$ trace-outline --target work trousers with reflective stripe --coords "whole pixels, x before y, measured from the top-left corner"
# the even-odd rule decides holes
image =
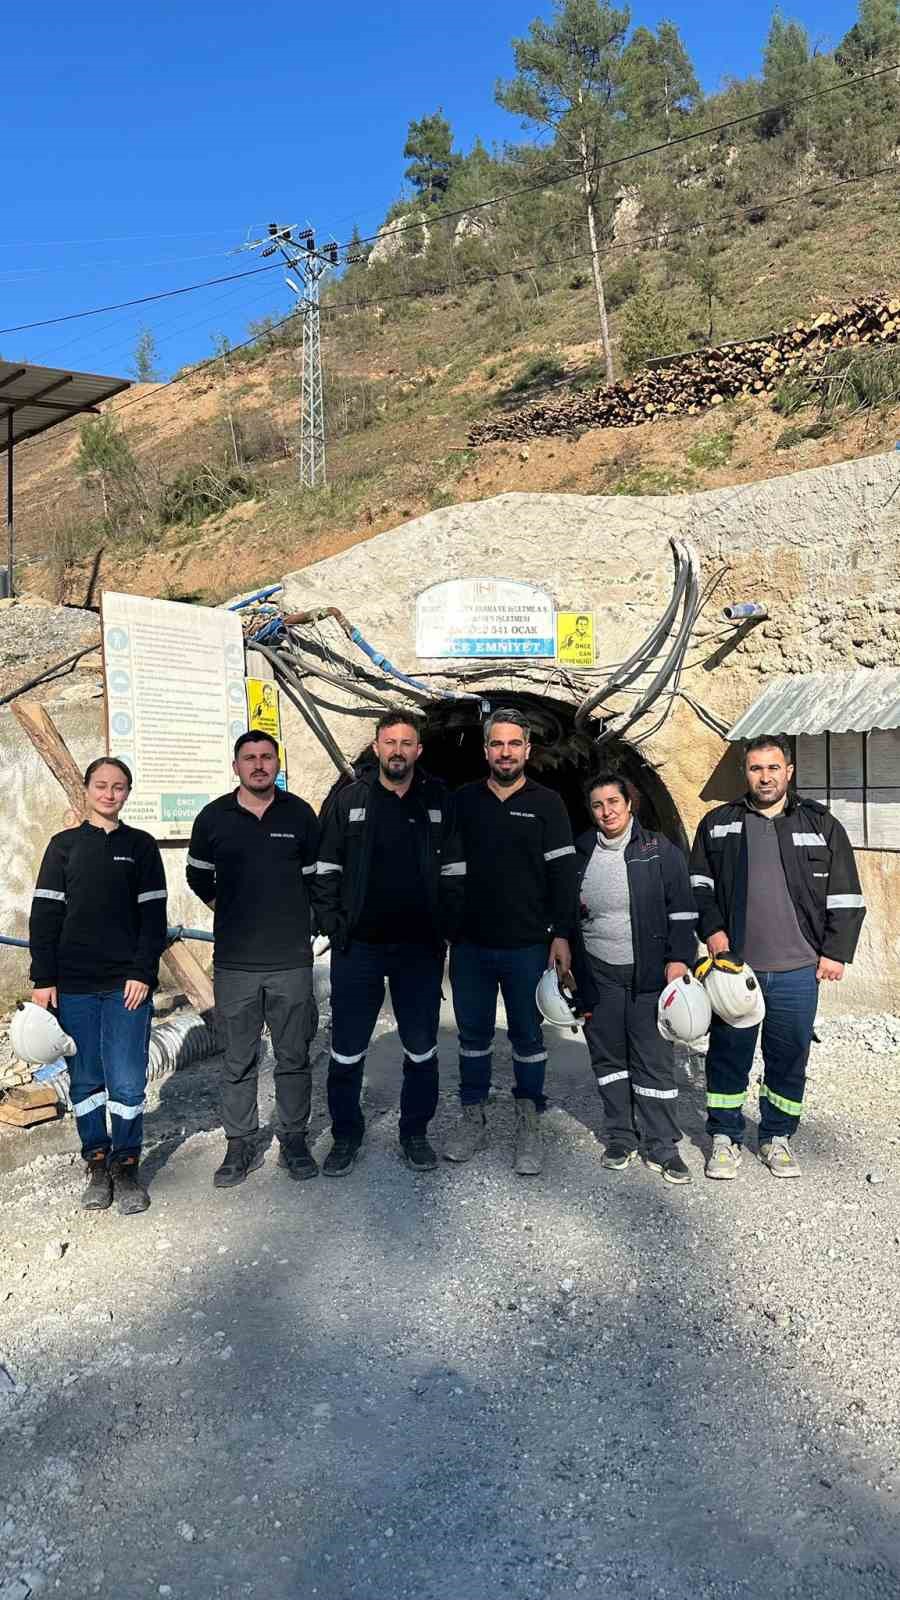
[[[782,972],[756,972],[765,1000],[766,1012],[761,1028],[737,1029],[713,1016],[706,1065],[707,1087],[707,1133],[729,1135],[737,1145],[743,1142],[745,1123],[743,1110],[757,1039],[760,1034],[765,1076],[760,1088],[760,1143],[777,1135],[790,1136],[797,1130],[805,1089],[806,1071],[818,1000],[818,984],[813,965]]]
[[[142,1144],[144,1107],[152,1010],[150,998],[132,1012],[125,1008],[122,990],[88,994],[59,993],[58,1009],[61,1026],[76,1041],[77,1053],[69,1060],[70,1094],[84,1157],[100,1152],[118,1155],[139,1155]]]
[[[660,1036],[657,1026],[658,991],[633,994],[633,965],[614,966],[588,954],[591,971],[599,992],[592,1014],[583,1029],[603,1106],[607,1139],[635,1150],[641,1143],[647,1155],[659,1160],[670,1157],[682,1135],[677,1119],[677,1090],[673,1046]]]
[[[437,1108],[439,1081],[437,1046],[445,947],[402,942],[379,944],[353,940],[344,951],[332,948],[331,966],[332,1045],[326,1086],[334,1138],[362,1139],[365,1127],[361,1099],[365,1056],[388,986],[403,1052],[403,1075],[400,1104],[399,1139],[424,1134]]]
[[[498,989],[503,997],[513,1061],[514,1097],[532,1099],[540,1112],[547,1108],[544,1087],[547,1055],[534,993],[546,967],[549,943],[519,948],[490,948],[462,942],[451,949],[450,974],[460,1045],[460,1097],[462,1105],[482,1103],[488,1099],[492,1076],[492,1042],[495,1030]]]
[[[217,1019],[224,1036],[224,1052],[221,1072],[221,1108],[226,1137],[253,1137],[258,1130],[258,1065],[259,1045],[264,1024],[269,1027],[275,1060],[274,1073],[276,1129],[279,1135],[306,1135],[310,1116],[312,1077],[308,1049],[318,1027],[318,1012],[313,992],[312,967],[265,970],[214,968],[214,987]]]

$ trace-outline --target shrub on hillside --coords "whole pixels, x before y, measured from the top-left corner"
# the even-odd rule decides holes
[[[628,372],[634,373],[651,359],[677,353],[684,348],[687,338],[684,321],[665,296],[650,286],[644,286],[633,296],[623,314],[620,323],[620,342],[623,361]]]
[[[171,483],[165,486],[161,495],[159,512],[161,522],[195,524],[214,514],[218,514],[239,501],[255,497],[259,492],[259,486],[252,477],[238,469],[219,471],[206,464],[182,468]]]

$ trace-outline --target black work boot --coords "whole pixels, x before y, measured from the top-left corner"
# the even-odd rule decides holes
[[[281,1146],[278,1161],[278,1166],[287,1170],[292,1179],[299,1181],[315,1177],[319,1172],[317,1164],[309,1150],[305,1134],[284,1134],[279,1141]]]
[[[80,1203],[82,1209],[106,1209],[111,1205],[113,1197],[113,1188],[107,1165],[107,1155],[105,1151],[97,1151],[86,1156],[85,1160],[88,1179],[86,1186],[82,1193]]]
[[[420,1172],[433,1171],[437,1166],[437,1156],[428,1139],[423,1135],[409,1135],[400,1141],[402,1151],[405,1162],[412,1170]]]
[[[115,1192],[118,1211],[123,1215],[133,1215],[144,1211],[150,1207],[150,1197],[139,1176],[139,1159],[137,1155],[114,1156],[110,1162],[110,1174]]]
[[[264,1154],[254,1139],[239,1137],[228,1137],[224,1160],[214,1174],[213,1183],[214,1187],[228,1187],[238,1185],[244,1181],[248,1173],[260,1167],[264,1160]]]
[[[357,1160],[362,1140],[343,1137],[335,1139],[331,1150],[324,1160],[322,1170],[325,1175],[334,1176],[342,1176],[348,1174]]]

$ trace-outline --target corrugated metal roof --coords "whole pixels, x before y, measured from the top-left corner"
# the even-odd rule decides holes
[[[900,728],[900,668],[861,669],[847,673],[825,673],[786,676],[776,679],[738,720],[726,737],[733,741],[765,733],[809,734]]]
[[[96,410],[102,402],[130,386],[130,380],[0,360],[0,454],[8,448],[12,423],[12,445],[34,436],[73,416]]]

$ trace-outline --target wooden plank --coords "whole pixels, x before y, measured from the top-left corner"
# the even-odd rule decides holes
[[[59,1102],[56,1092],[51,1083],[32,1082],[27,1084],[18,1086],[7,1091],[6,1100],[19,1109],[37,1108],[49,1105],[56,1106]]]
[[[162,962],[170,976],[174,978],[179,988],[202,1015],[214,1009],[214,994],[212,982],[200,964],[184,942],[177,941],[163,955]]]
[[[76,816],[83,819],[85,803],[82,775],[63,738],[45,707],[41,703],[18,700],[11,701],[11,710],[53,775],[61,785]]]
[[[83,819],[86,810],[82,775],[63,738],[46,708],[39,703],[16,700],[11,703],[11,710],[51,772],[65,792],[76,821]],[[191,1002],[201,1013],[210,1012],[214,1006],[214,992],[210,979],[190,951],[179,941],[164,952],[161,964]]]
[[[11,1126],[20,1127],[26,1127],[51,1120],[57,1120],[59,1112],[59,1106],[24,1107],[19,1107],[7,1101],[0,1101],[0,1123]]]

